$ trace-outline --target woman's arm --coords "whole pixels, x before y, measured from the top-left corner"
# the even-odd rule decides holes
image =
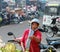
[[[23,52],[25,52],[25,49],[23,45],[23,42],[21,42],[21,45]]]

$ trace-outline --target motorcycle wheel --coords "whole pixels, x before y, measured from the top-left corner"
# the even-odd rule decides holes
[[[54,36],[54,32],[50,29],[52,28],[48,28],[48,32],[46,33],[47,37],[53,37]]]
[[[17,18],[13,20],[15,24],[18,24],[19,22],[19,20]]]

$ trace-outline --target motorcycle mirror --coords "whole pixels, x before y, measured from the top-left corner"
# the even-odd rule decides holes
[[[7,36],[12,36],[14,34],[11,32],[6,33],[9,35]]]

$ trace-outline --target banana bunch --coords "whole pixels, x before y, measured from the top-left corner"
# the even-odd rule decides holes
[[[6,51],[4,47],[2,47],[1,49],[0,47],[0,52],[6,52]]]
[[[16,52],[23,52],[20,50],[16,49]]]
[[[5,48],[6,52],[15,52],[16,50],[16,48],[14,44],[13,43],[9,43],[5,45]]]
[[[14,51],[7,50],[3,47],[4,48],[0,48],[0,52],[12,52]],[[23,52],[20,50],[16,49],[15,52]]]
[[[23,52],[20,50],[16,49],[16,46],[12,43],[8,42],[5,46],[0,48],[0,52]],[[27,52],[29,52],[27,48],[26,51]]]

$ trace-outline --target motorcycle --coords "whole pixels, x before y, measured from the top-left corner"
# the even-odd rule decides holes
[[[52,45],[56,48],[60,47],[60,37],[51,37],[47,36],[46,39],[46,40],[48,44],[48,45]],[[40,28],[39,31],[44,32],[46,32],[44,30]],[[46,33],[46,35],[47,35],[47,34]]]
[[[15,35],[11,32],[8,32],[8,36],[13,36],[14,39],[16,39]],[[12,43],[16,42],[14,43],[20,43],[19,39],[18,41],[12,40],[8,40],[8,42],[14,42]]]
[[[58,25],[59,21],[56,21],[52,20],[52,22],[50,26],[43,25],[43,27],[42,27],[46,33],[48,37],[53,37],[55,35],[60,35],[60,27],[59,23]],[[53,19],[59,19],[57,18],[59,17],[55,18]]]
[[[56,52],[56,49],[52,46],[51,45],[39,44],[39,46],[41,50],[41,52]],[[16,39],[15,35],[11,32],[8,32],[8,36],[13,36],[14,38],[15,39]],[[20,40],[17,41],[13,40],[8,40],[8,42],[14,42],[12,43],[17,42],[19,44],[20,44]]]
[[[56,38],[52,37],[54,38],[46,38],[46,40],[48,44],[48,45],[52,45],[56,48],[60,48],[60,37],[54,37]]]
[[[55,35],[60,35],[60,28],[57,27],[57,25],[45,26],[45,24],[43,28],[46,33],[48,37],[53,37]]]
[[[52,37],[55,35],[57,35],[57,34],[60,30],[56,25],[52,27],[50,25],[48,28],[47,36]]]
[[[16,39],[15,35],[11,32],[8,32],[8,36],[13,36],[14,39],[13,40],[9,40],[7,41],[15,44],[19,44],[19,46],[21,42],[20,41],[21,37],[19,40],[14,40]],[[26,49],[26,52],[28,52],[28,49]],[[21,49],[20,52],[23,52]]]

